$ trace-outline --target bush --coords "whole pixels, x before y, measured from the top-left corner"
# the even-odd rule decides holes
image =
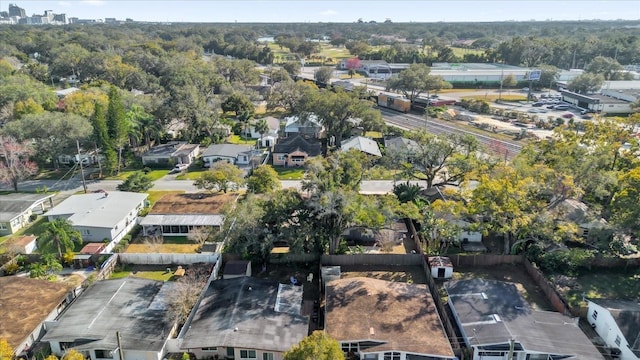
[[[555,251],[543,254],[539,257],[539,264],[543,271],[550,273],[561,274],[572,276],[577,276],[581,271],[588,270],[591,262],[595,256],[594,250],[574,248],[566,251]]]

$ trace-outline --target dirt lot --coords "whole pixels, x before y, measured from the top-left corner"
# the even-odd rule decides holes
[[[157,201],[150,211],[151,214],[220,214],[226,204],[232,203],[236,198],[238,194],[221,194],[199,193],[185,193],[181,194],[167,194]]]
[[[480,278],[510,282],[515,283],[522,296],[526,299],[533,308],[539,310],[546,310],[553,311],[553,309],[540,289],[533,281],[527,273],[523,266],[509,265],[500,265],[488,267],[456,267],[454,270],[454,279],[469,279]]]
[[[375,267],[371,266],[341,266],[341,278],[364,277],[375,278],[375,279],[414,284],[427,284],[426,276],[422,268],[418,266],[409,266],[400,268],[396,266],[379,266]]]

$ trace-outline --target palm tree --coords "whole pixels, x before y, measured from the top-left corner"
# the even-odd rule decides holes
[[[254,126],[254,130],[260,134],[260,139],[259,146],[262,147],[262,143],[263,137],[269,131],[269,127],[267,122],[264,118],[256,121],[253,126]]]
[[[41,249],[57,251],[58,255],[62,258],[62,254],[73,249],[76,243],[82,243],[82,238],[80,232],[74,228],[69,220],[61,218],[58,218],[46,224],[44,231],[38,238],[38,247]]]
[[[134,104],[131,109],[127,114],[127,118],[129,121],[131,126],[130,131],[130,138],[135,140],[136,144],[138,140],[142,139],[147,149],[151,148],[151,141],[156,140],[160,137],[163,130],[161,124],[157,121],[153,115],[146,113],[144,107]]]

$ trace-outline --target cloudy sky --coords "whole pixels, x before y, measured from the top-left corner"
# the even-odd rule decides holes
[[[138,21],[203,22],[354,22],[361,18],[366,21],[374,20],[380,22],[388,18],[395,22],[462,22],[466,21],[581,20],[599,19],[606,20],[624,19],[631,20],[640,20],[640,1],[626,0],[581,1],[577,0],[540,0],[536,1],[502,0],[487,1],[479,0],[414,0],[410,1],[378,0],[290,0],[284,1],[262,0],[126,0],[72,0],[24,1],[0,1],[0,10],[6,11],[10,2],[24,8],[28,15],[41,14],[46,10],[84,19],[102,19],[107,17],[120,19],[131,18]]]

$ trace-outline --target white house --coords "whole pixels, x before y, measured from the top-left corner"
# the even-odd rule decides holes
[[[53,203],[52,199],[56,194],[38,194],[14,193],[0,196],[0,236],[13,234],[24,227],[29,224],[31,215],[34,214],[40,214],[51,207]]]
[[[254,149],[249,145],[227,144],[215,144],[208,147],[202,154],[203,165],[206,167],[210,167],[214,162],[221,161],[226,161],[232,164],[239,165],[246,165],[250,164],[251,160],[255,155]]]
[[[324,129],[318,118],[315,114],[310,114],[304,117],[294,116],[284,118],[285,124],[285,129],[284,129],[286,136],[294,134],[300,134],[304,136],[310,136],[315,138],[319,138],[322,133]]]
[[[73,195],[46,213],[50,222],[58,218],[68,219],[81,234],[84,241],[89,242],[110,242],[104,251],[109,251],[137,224],[139,211],[145,207],[148,194],[116,191],[112,192],[98,192],[86,194]]]
[[[251,138],[256,139],[262,139],[261,147],[269,147],[273,146],[278,138],[279,134],[280,126],[280,120],[274,117],[269,116],[264,118],[255,120],[254,123],[263,120],[265,120],[268,126],[268,130],[266,134],[261,134],[256,131],[254,125],[250,125],[247,130]]]
[[[640,302],[636,301],[613,300],[607,299],[589,299],[586,318],[610,350],[611,355],[617,354],[620,360],[636,360],[640,359]]]
[[[74,348],[86,357],[93,359],[132,360],[162,360],[167,351],[167,342],[175,328],[168,311],[168,307],[165,301],[174,288],[174,283],[129,277],[120,279],[104,280],[95,283],[79,296],[60,318],[47,324],[47,332],[42,341],[49,341],[52,353],[60,357],[68,349]],[[119,355],[122,351],[124,358]]]

